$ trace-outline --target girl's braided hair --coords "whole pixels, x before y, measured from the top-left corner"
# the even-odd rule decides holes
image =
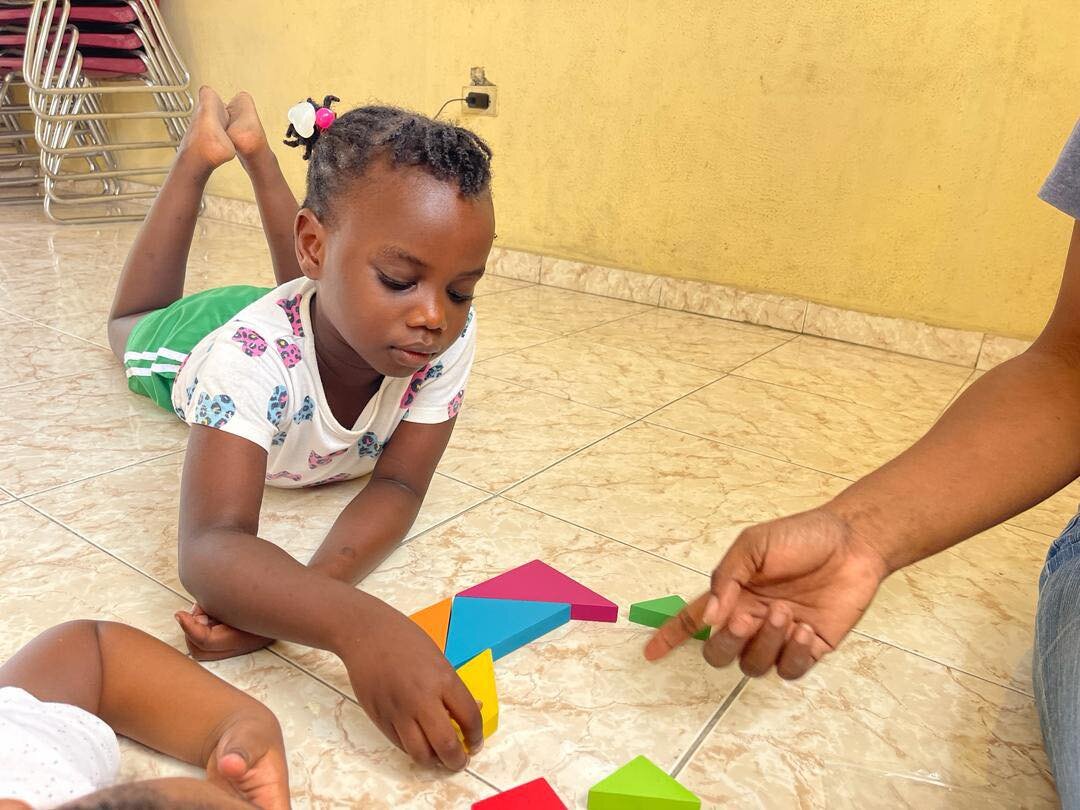
[[[317,127],[309,138],[300,138],[291,128],[289,146],[305,146],[305,159],[309,160],[307,175],[307,196],[303,204],[324,221],[332,220],[331,203],[349,183],[362,176],[375,158],[384,157],[394,166],[416,166],[424,169],[438,180],[456,183],[462,195],[473,198],[490,188],[492,150],[479,136],[466,129],[399,108],[387,106],[363,106],[339,115],[325,131]]]

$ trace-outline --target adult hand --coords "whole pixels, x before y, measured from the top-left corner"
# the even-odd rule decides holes
[[[785,680],[801,677],[824,655],[835,648],[860,619],[889,571],[884,558],[840,517],[823,507],[747,528],[739,536],[713,572],[710,589],[670,620],[649,640],[644,653],[649,660],[658,660],[706,625],[715,628],[703,647],[704,658],[714,667],[724,667],[737,658],[745,675],[764,676],[774,665]]]

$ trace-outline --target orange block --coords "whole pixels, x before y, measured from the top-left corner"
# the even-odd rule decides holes
[[[445,651],[445,647],[451,612],[452,598],[448,598],[412,614],[410,618],[426,632],[438,646],[441,651]]]

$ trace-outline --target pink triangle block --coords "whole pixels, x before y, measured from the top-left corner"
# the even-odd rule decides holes
[[[613,622],[617,620],[618,609],[617,605],[543,562],[539,560],[534,560],[459,593],[463,597],[519,600],[566,603],[571,605],[571,619],[592,621]]]

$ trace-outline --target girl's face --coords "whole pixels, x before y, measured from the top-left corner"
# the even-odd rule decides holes
[[[439,181],[418,167],[391,168],[386,161],[376,161],[348,192],[334,201],[335,215],[332,225],[324,226],[305,208],[297,217],[296,242],[302,271],[318,282],[317,307],[329,326],[331,334],[320,334],[320,350],[326,347],[338,361],[348,366],[352,354],[383,376],[408,377],[450,347],[464,329],[476,283],[483,274],[494,235],[494,212],[489,192],[470,199],[461,195],[455,182]]]

